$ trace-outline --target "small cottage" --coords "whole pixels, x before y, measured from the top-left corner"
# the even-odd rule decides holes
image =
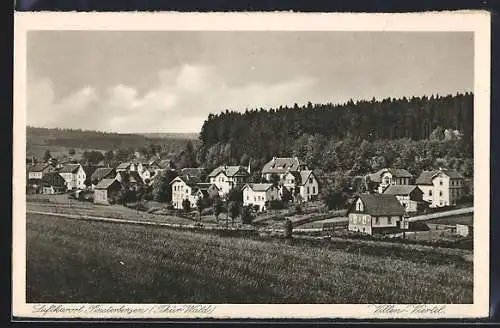
[[[103,179],[94,187],[94,199],[93,201],[95,204],[108,205],[110,204],[110,200],[121,190],[122,186],[117,180],[113,179]]]

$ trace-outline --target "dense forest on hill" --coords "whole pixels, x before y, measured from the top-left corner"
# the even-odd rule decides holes
[[[198,152],[198,161],[202,166],[211,167],[225,163],[246,165],[250,161],[254,167],[259,168],[274,156],[299,156],[310,166],[323,173],[340,173],[354,176],[371,172],[387,166],[406,168],[416,175],[423,170],[440,166],[456,169],[468,177],[472,177],[473,139],[473,93],[455,95],[407,98],[349,102],[342,104],[308,104],[304,106],[282,107],[267,110],[261,109],[247,110],[243,113],[228,110],[217,115],[211,113],[202,127]]]
[[[147,147],[152,144],[161,146],[163,152],[178,152],[185,148],[187,142],[193,138],[191,134],[184,136],[181,134],[176,134],[169,137],[166,135],[149,137],[138,134],[109,133],[105,132],[67,129],[59,129],[31,127],[27,126],[27,150],[34,146],[58,147],[62,147],[84,149],[98,149],[103,151],[129,148],[136,149]]]

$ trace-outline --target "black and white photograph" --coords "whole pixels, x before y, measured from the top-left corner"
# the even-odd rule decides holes
[[[281,27],[276,23],[283,14],[276,13],[262,17],[226,14],[221,17],[174,14],[162,20],[152,14],[133,24],[133,16],[83,14],[17,15],[15,67],[15,189],[14,238],[21,246],[14,251],[14,270],[18,278],[14,297],[23,316],[91,316],[282,317],[308,317],[361,317],[439,317],[487,314],[489,191],[489,14],[470,13],[431,14],[426,25],[424,15],[386,17],[345,15],[338,18],[291,14]],[[38,17],[41,25],[28,25]],[[339,309],[328,305],[350,305]]]

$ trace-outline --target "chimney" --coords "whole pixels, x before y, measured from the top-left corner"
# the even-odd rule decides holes
[[[225,163],[224,168],[224,170],[227,170],[227,165]]]
[[[276,159],[277,158],[273,156],[272,161],[274,162]]]
[[[251,174],[251,170],[250,161],[252,160],[249,160],[247,171],[248,171],[248,174]]]

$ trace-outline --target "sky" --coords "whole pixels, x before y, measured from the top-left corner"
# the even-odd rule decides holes
[[[455,94],[459,92],[473,91],[474,79],[474,45],[472,32],[387,32],[293,31],[279,32],[261,31],[257,32],[227,31],[202,32],[192,31],[29,31],[27,46],[27,124],[32,126],[68,128],[128,133],[161,132],[198,132],[209,113],[218,113],[227,109],[241,111],[254,108],[269,108],[287,105],[313,103],[342,103],[351,100],[393,97]]]

